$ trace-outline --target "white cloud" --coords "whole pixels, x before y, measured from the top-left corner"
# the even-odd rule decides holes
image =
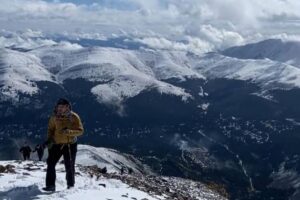
[[[59,45],[65,49],[80,49],[83,47],[82,46],[76,43],[71,43],[67,41],[55,42],[57,41],[55,41],[42,36],[44,36],[42,32],[33,31],[30,29],[28,29],[23,32],[16,32],[18,33],[1,30],[0,33],[0,48],[7,47],[14,47],[28,49],[33,49],[38,47],[45,46]],[[88,36],[84,35],[83,34],[83,38]]]
[[[36,32],[29,29],[25,31],[20,33],[15,33],[7,31],[4,30],[0,31],[0,48],[7,47],[15,47],[27,49],[30,49],[46,45],[52,45],[56,44],[56,42],[52,40],[48,39],[44,39],[40,38],[43,34],[40,32]]]
[[[147,37],[140,39],[134,39],[134,41],[139,42],[148,46],[155,49],[163,49],[168,50],[183,51],[187,51],[192,52],[196,54],[199,54],[214,50],[214,46],[213,46],[208,42],[202,40],[198,38],[187,36],[184,41],[180,42],[176,41],[172,41],[162,37]]]
[[[214,48],[220,49],[225,48],[234,45],[239,45],[244,43],[244,37],[237,32],[236,32],[224,29],[225,28],[219,28],[219,29],[213,26],[208,24],[209,25],[202,25],[197,27],[193,27],[192,35],[195,35],[212,44],[213,44]],[[187,34],[191,33],[191,31],[187,29]]]
[[[286,37],[298,38],[300,34],[300,1],[294,0],[221,0],[153,0],[149,1],[139,0],[118,0],[102,1],[98,3],[94,3],[84,4],[85,1],[81,1],[81,4],[67,3],[62,1],[56,1],[48,2],[40,0],[0,0],[0,26],[6,30],[17,31],[29,29],[41,31],[48,34],[55,33],[80,34],[100,36],[104,38],[109,37],[115,34],[124,34],[137,36],[141,38],[141,42],[160,48],[165,48],[182,49],[199,47],[199,49],[224,48],[234,45],[246,43],[250,41],[272,37],[275,35],[286,35]],[[189,38],[188,44],[177,41],[186,40]]]

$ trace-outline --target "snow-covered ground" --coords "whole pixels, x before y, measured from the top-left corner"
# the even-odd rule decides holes
[[[0,161],[0,200],[46,199],[83,200],[81,199],[91,200],[95,199],[100,200],[117,200],[128,199],[137,200],[182,199],[185,195],[188,199],[215,200],[221,200],[226,199],[216,192],[210,189],[202,183],[184,179],[172,177],[163,177],[155,175],[139,161],[131,155],[121,153],[113,149],[99,148],[86,145],[79,145],[76,166],[75,187],[71,189],[67,189],[64,166],[60,161],[57,165],[56,170],[56,192],[45,192],[41,189],[45,186],[46,166],[46,162],[42,161],[21,161],[17,160],[5,161]],[[98,170],[107,167],[107,173],[103,174]],[[125,167],[125,174],[120,174],[120,167]],[[128,168],[133,169],[133,174],[128,174]]]
[[[146,193],[131,187],[123,183],[119,180],[114,179],[100,178],[97,181],[96,178],[92,178],[87,174],[80,172],[77,167],[77,172],[81,173],[76,176],[76,186],[71,189],[66,189],[65,173],[63,164],[58,164],[56,168],[57,172],[56,189],[56,193],[47,193],[42,191],[42,189],[45,185],[46,165],[44,162],[22,161],[0,161],[0,165],[8,165],[6,164],[14,165],[16,173],[6,173],[0,174],[0,199],[6,200],[49,199],[64,200],[68,199],[72,200],[93,199],[105,200],[110,199],[125,199],[125,196],[131,199],[147,199],[151,200],[158,199],[163,199],[163,197],[153,197]],[[105,187],[102,186],[98,184],[105,184]]]

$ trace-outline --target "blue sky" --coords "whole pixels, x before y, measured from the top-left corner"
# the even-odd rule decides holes
[[[87,37],[103,37],[126,36],[147,44],[158,46],[167,46],[173,48],[188,48],[221,49],[227,47],[270,38],[277,38],[299,40],[300,32],[300,0],[192,0],[88,0],[56,0],[52,1],[34,0],[0,0],[0,28],[9,31],[25,31],[29,29],[36,32],[41,32],[45,34],[83,35]],[[184,39],[185,43],[177,42]],[[191,46],[183,47],[187,43]]]

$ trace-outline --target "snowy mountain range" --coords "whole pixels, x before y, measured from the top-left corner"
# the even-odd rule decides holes
[[[1,51],[1,99],[9,99],[18,100],[18,93],[29,94],[36,94],[39,90],[35,82],[44,81],[53,82],[57,84],[62,84],[65,80],[81,78],[93,82],[97,84],[89,90],[101,103],[109,103],[120,104],[122,101],[135,96],[146,90],[154,89],[161,93],[179,96],[185,101],[194,97],[183,88],[170,84],[165,80],[176,79],[183,81],[187,79],[207,79],[224,78],[228,79],[249,81],[257,84],[265,90],[276,89],[291,89],[296,87],[300,88],[300,70],[297,65],[295,53],[288,58],[282,59],[266,50],[270,45],[262,45],[265,43],[269,44],[270,42],[266,41],[256,45],[260,52],[251,46],[241,47],[235,51],[241,54],[237,55],[233,51],[239,47],[225,50],[222,55],[218,53],[210,53],[199,56],[184,52],[176,51],[150,50],[132,50],[103,47],[82,47],[76,44],[64,43],[36,48],[25,52],[21,52],[4,48]],[[256,53],[261,52],[268,52],[276,58],[275,61],[271,60],[274,57],[266,55],[263,59],[255,59],[256,56],[251,54],[252,51]],[[297,44],[291,43],[291,50]],[[228,57],[224,55],[230,55],[238,58]],[[279,41],[275,41],[275,46],[278,42]],[[240,48],[249,50],[240,50]],[[283,46],[288,46],[289,43]]]
[[[300,60],[299,56],[300,50],[300,42],[298,41],[285,41],[278,39],[270,39],[268,40],[267,40],[252,44],[246,44],[248,45],[234,47],[227,49],[222,52],[224,55],[238,58],[243,59],[264,59],[268,58],[268,59],[286,63],[295,66],[299,68],[300,66]]]
[[[101,168],[107,166],[110,171],[119,171],[121,166],[130,166],[141,174],[150,173],[188,179],[224,188],[231,199],[287,199],[298,200],[300,172],[299,158],[300,152],[298,147],[300,114],[299,100],[300,96],[300,73],[296,54],[298,42],[288,41],[269,40],[216,52],[212,52],[198,55],[187,51],[174,51],[150,48],[136,45],[132,49],[116,43],[125,40],[117,39],[110,41],[88,41],[89,45],[85,45],[79,40],[50,42],[31,39],[31,45],[11,45],[11,41],[1,49],[0,62],[0,94],[1,98],[0,111],[0,159],[18,159],[18,146],[26,140],[33,144],[43,142],[46,133],[47,123],[56,100],[62,96],[70,99],[74,110],[82,118],[85,129],[84,135],[79,138],[79,142],[105,149],[82,146],[78,156],[78,164],[96,165]],[[134,155],[138,160],[128,155]]]

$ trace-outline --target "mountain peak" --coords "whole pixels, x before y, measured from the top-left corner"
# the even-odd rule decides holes
[[[229,48],[223,51],[222,54],[228,56],[243,59],[263,59],[268,58],[268,59],[287,63],[288,64],[293,65],[300,68],[300,60],[299,56],[300,50],[300,41],[286,41],[279,39],[269,39],[255,43],[249,44],[242,46],[238,46]]]

